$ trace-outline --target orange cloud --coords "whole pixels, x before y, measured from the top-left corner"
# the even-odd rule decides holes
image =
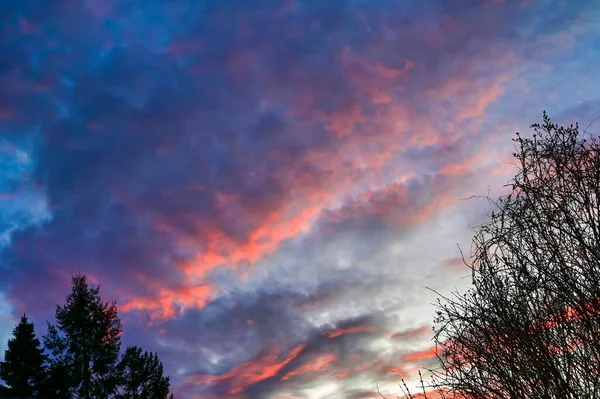
[[[381,373],[388,374],[393,374],[401,378],[407,378],[408,374],[405,370],[400,368],[401,367],[393,366],[386,366],[381,369]]]
[[[285,198],[271,209],[257,211],[242,207],[243,198],[220,195],[217,202],[225,209],[231,206],[240,219],[249,215],[261,221],[243,239],[230,237],[220,227],[219,220],[203,220],[194,234],[182,235],[179,241],[181,247],[196,252],[190,259],[176,264],[184,287],[207,284],[207,277],[210,272],[221,267],[237,267],[254,264],[277,251],[283,242],[310,230],[323,215],[344,220],[349,217],[374,216],[393,226],[423,222],[441,210],[454,205],[457,195],[452,191],[444,191],[435,181],[432,188],[435,193],[428,203],[412,204],[413,211],[408,212],[401,207],[410,200],[407,188],[401,185],[389,185],[380,172],[394,163],[397,154],[406,149],[421,148],[454,141],[460,132],[442,133],[427,113],[415,112],[412,104],[398,98],[390,89],[390,82],[397,84],[409,78],[412,73],[421,73],[414,62],[406,59],[399,68],[370,60],[362,55],[344,51],[339,55],[344,77],[365,101],[357,102],[351,99],[344,105],[327,112],[312,112],[320,93],[305,88],[290,100],[292,113],[322,124],[340,141],[334,149],[309,151],[291,164],[291,160],[284,160],[284,169],[273,173],[273,177],[285,183]],[[457,122],[482,115],[486,107],[501,94],[502,77],[484,85],[459,76],[428,92],[436,104],[441,99],[461,96],[463,104],[453,120]],[[219,292],[205,288],[191,294],[192,288],[162,288],[153,296],[142,298],[129,298],[124,310],[148,310],[153,318],[169,318],[188,307],[200,307]],[[450,176],[465,176],[486,159],[486,155],[480,153],[468,161],[444,166],[440,173]],[[323,213],[341,198],[363,191],[365,186],[376,187],[357,197],[348,207],[332,212]],[[178,231],[163,220],[156,228],[166,232]],[[235,66],[243,69],[242,76],[250,64],[235,61]],[[269,156],[280,157],[285,156],[274,150]]]
[[[338,330],[324,332],[321,334],[330,338],[335,338],[343,335],[359,333],[366,332],[372,332],[377,331],[377,327],[370,325],[358,325],[360,326],[355,326],[337,329]]]
[[[363,364],[360,363],[360,356],[354,359],[348,364],[356,364],[358,365],[347,369],[341,369],[335,373],[335,379],[341,380],[364,373],[373,372],[371,371],[381,369],[385,366],[383,360],[376,360],[367,362]]]
[[[436,358],[436,352],[435,348],[431,348],[433,349],[428,349],[426,350],[413,352],[408,354],[403,357],[403,361],[410,362],[416,362],[416,361],[432,359]]]
[[[271,254],[277,250],[281,242],[292,237],[309,228],[310,222],[321,210],[317,206],[300,209],[296,214],[288,215],[285,208],[274,210],[268,215],[260,226],[250,234],[247,242],[239,243],[229,238],[221,231],[216,231],[209,237],[207,245],[208,250],[198,254],[193,261],[179,266],[190,279],[203,279],[208,271],[220,265],[239,265],[246,262],[253,264],[266,255]]]
[[[250,360],[221,375],[196,375],[189,377],[185,383],[188,386],[203,386],[213,384],[218,382],[227,381],[231,383],[231,387],[228,394],[234,397],[241,397],[240,394],[247,388],[259,382],[275,376],[287,365],[296,358],[304,348],[306,344],[300,344],[291,350],[286,357],[282,360],[276,348],[265,354]]]
[[[297,236],[303,232],[308,231],[321,212],[344,191],[349,191],[362,182],[353,176],[355,170],[359,167],[355,156],[350,157],[345,154],[353,148],[353,141],[346,141],[337,154],[308,153],[306,159],[310,164],[321,165],[332,165],[331,181],[315,181],[315,176],[299,174],[295,176],[294,201],[280,207],[272,209],[263,217],[261,223],[241,242],[228,236],[217,227],[218,223],[208,220],[203,226],[199,226],[195,235],[181,236],[180,243],[183,248],[202,247],[192,259],[178,265],[179,270],[183,273],[185,285],[190,286],[205,281],[207,273],[218,267],[234,267],[246,264],[254,264],[264,257],[276,252],[283,241]],[[176,314],[175,306],[200,306],[206,302],[206,296],[193,300],[187,299],[177,300],[177,290],[162,288],[157,298],[150,297],[141,299],[129,298],[130,304],[125,306],[123,310],[140,309],[150,310],[153,317],[170,317]],[[367,164],[381,164],[391,153],[386,154],[379,151],[372,151],[360,159]],[[167,232],[176,230],[163,221],[157,228]],[[237,200],[226,196],[220,196],[219,201],[224,204]],[[353,163],[349,169],[335,169],[334,165],[347,165],[350,159]],[[205,289],[207,295],[212,293]],[[170,298],[173,302],[169,305]],[[388,150],[392,151],[389,145]]]
[[[152,309],[150,316],[152,321],[153,319],[171,318],[177,314],[176,309],[177,305],[180,309],[180,313],[184,308],[195,307],[202,307],[210,300],[211,296],[215,291],[212,286],[204,285],[174,289],[159,288],[157,298],[150,298],[136,297],[132,298],[126,303],[120,306],[120,309],[125,312],[136,310],[143,310]]]
[[[205,239],[205,250],[196,253],[192,260],[178,265],[179,270],[183,273],[185,286],[178,288],[158,288],[156,296],[143,298],[131,297],[122,307],[122,311],[141,310],[150,310],[152,319],[170,318],[178,314],[176,307],[181,312],[186,308],[204,306],[217,291],[209,286],[202,283],[205,279],[208,272],[219,266],[238,266],[246,263],[253,264],[263,257],[275,252],[282,241],[293,237],[308,229],[311,222],[322,209],[318,206],[302,208],[295,214],[288,215],[288,210],[283,208],[274,210],[269,214],[260,226],[250,233],[249,238],[244,242],[237,242],[218,229],[206,234]],[[182,237],[181,245],[195,247],[194,237]]]
[[[408,339],[408,338],[425,336],[431,333],[433,329],[429,326],[424,326],[419,328],[411,330],[404,332],[397,333],[392,336],[392,338],[400,340]]]
[[[327,366],[336,362],[338,358],[337,354],[334,353],[322,354],[313,359],[288,373],[281,380],[287,380],[295,376],[303,375],[309,373],[320,372],[320,373],[324,372]]]

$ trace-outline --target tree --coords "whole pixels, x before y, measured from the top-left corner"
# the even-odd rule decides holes
[[[120,393],[117,396],[118,399],[162,399],[173,398],[172,393],[169,397],[170,382],[168,377],[163,377],[163,365],[156,353],[142,352],[141,348],[135,346],[127,348],[119,364],[119,371],[121,375]]]
[[[578,125],[565,127],[554,125],[545,112],[542,124],[532,124],[535,134],[529,139],[516,134],[517,151],[514,155],[518,162],[518,172],[509,185],[511,193],[489,202],[495,208],[487,222],[477,228],[473,243],[471,267],[473,287],[465,293],[454,292],[451,296],[440,296],[436,305],[434,337],[440,368],[434,371],[434,386],[445,389],[448,397],[499,399],[598,398],[600,392],[600,140],[580,131]]]
[[[44,372],[44,354],[40,342],[35,335],[34,325],[24,314],[13,330],[13,338],[9,339],[7,348],[5,351],[5,360],[0,363],[0,378],[9,386],[5,389],[1,389],[8,395],[15,397],[30,397],[38,395]]]
[[[73,384],[71,381],[71,376],[69,372],[68,364],[66,361],[62,361],[58,358],[49,358],[47,364],[47,372],[46,377],[43,381],[41,390],[40,397],[45,398],[68,398],[72,397],[71,392],[71,387]],[[53,325],[51,328],[55,328]]]
[[[50,374],[54,376],[53,381],[50,385],[53,390],[69,391],[66,397],[82,399],[99,399],[108,398],[116,392],[119,379],[117,365],[120,348],[120,338],[122,330],[115,303],[102,302],[99,292],[99,287],[90,286],[85,275],[78,274],[72,278],[72,290],[66,299],[66,305],[56,307],[56,325],[49,324],[47,334],[44,338],[44,343],[52,356],[50,363]]]

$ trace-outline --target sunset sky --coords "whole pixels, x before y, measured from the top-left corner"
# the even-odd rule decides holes
[[[158,352],[172,381],[175,398],[319,399],[372,397],[378,382],[385,393],[400,394],[397,382],[431,363],[432,294],[427,287],[445,292],[468,285],[469,270],[461,264],[458,244],[468,255],[473,226],[485,220],[486,203],[471,195],[498,195],[515,171],[511,158],[516,130],[527,134],[545,109],[557,123],[579,122],[584,127],[600,114],[600,1],[591,0],[1,0],[0,5],[0,350],[23,311],[35,322],[39,336],[70,289],[70,276],[80,271],[101,287],[102,298],[117,301],[124,328],[123,343]]]

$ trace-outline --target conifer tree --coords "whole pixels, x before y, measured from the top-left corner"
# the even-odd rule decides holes
[[[141,348],[135,346],[127,348],[119,364],[119,369],[121,376],[121,391],[117,398],[122,399],[163,399],[172,398],[169,393],[170,382],[168,377],[163,377],[163,365],[156,353],[142,352]]]
[[[120,339],[122,330],[115,303],[103,302],[100,296],[99,287],[89,285],[85,275],[79,274],[72,278],[72,291],[67,297],[65,306],[56,306],[56,325],[49,324],[48,333],[44,338],[45,345],[52,355],[50,371],[63,379],[62,385],[55,380],[52,385],[56,388],[68,388],[68,397],[80,399],[105,399],[111,397],[116,391],[119,381],[117,366],[120,348]]]
[[[13,329],[13,337],[9,339],[4,361],[0,363],[0,378],[9,386],[2,389],[3,393],[15,397],[32,397],[38,395],[44,372],[44,365],[45,357],[40,342],[35,335],[34,325],[24,314],[21,318],[19,324]]]

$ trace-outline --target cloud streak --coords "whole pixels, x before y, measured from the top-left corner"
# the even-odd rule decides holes
[[[125,340],[160,352],[179,398],[208,397],[270,398],[367,397],[378,380],[388,388],[428,360],[431,311],[426,285],[444,289],[464,283],[455,243],[467,246],[472,226],[484,217],[484,204],[459,199],[500,187],[511,174],[512,134],[536,121],[544,108],[564,121],[585,122],[600,114],[599,80],[590,66],[599,63],[598,5],[591,0],[572,5],[541,0],[393,2],[365,2],[296,0],[131,2],[101,1],[22,2],[7,0],[0,7],[0,237],[0,292],[7,298],[14,316],[25,310],[38,322],[51,317],[55,303],[63,300],[71,274],[82,271],[102,286],[104,297],[117,299],[125,324]],[[7,320],[0,329],[12,329]]]

